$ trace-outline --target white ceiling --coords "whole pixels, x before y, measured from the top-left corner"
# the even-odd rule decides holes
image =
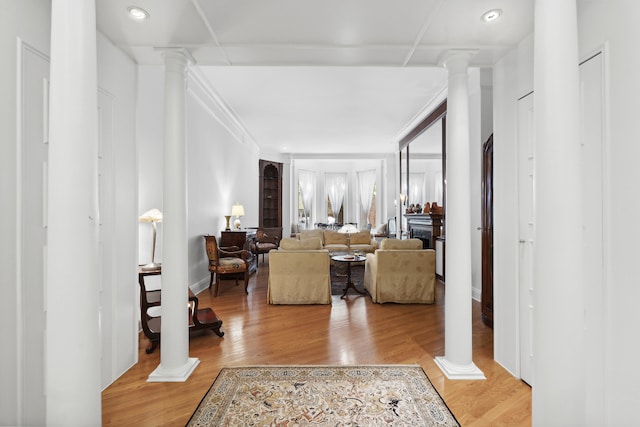
[[[325,0],[321,2],[306,0],[96,0],[98,29],[140,64],[163,64],[157,47],[180,47],[188,49],[197,62],[196,66],[240,121],[256,144],[265,152],[304,154],[381,153],[395,151],[398,140],[412,125],[446,90],[446,71],[438,66],[440,58],[452,49],[475,49],[472,66],[490,66],[533,30],[533,0]],[[137,23],[127,15],[127,8],[133,4],[150,12],[150,19]],[[483,13],[494,8],[502,9],[503,16],[490,24],[479,19]]]

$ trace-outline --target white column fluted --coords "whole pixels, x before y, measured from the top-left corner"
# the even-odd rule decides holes
[[[471,258],[470,161],[469,108],[468,93],[468,63],[474,52],[469,51],[449,52],[444,64],[448,71],[446,172],[447,170],[446,243],[445,270],[447,274],[445,290],[445,357],[436,357],[436,363],[449,379],[485,379],[484,375],[475,365],[472,360],[472,281]]]
[[[183,49],[168,49],[164,52],[165,72],[165,107],[164,111],[165,135],[163,155],[163,190],[162,293],[161,358],[161,363],[149,377],[148,381],[169,382],[185,381],[199,363],[198,358],[188,358],[188,327],[187,316],[188,294],[188,247],[187,224],[187,181],[185,115],[186,81],[187,67],[191,58]]]
[[[46,423],[50,426],[77,426],[100,425],[101,415],[99,316],[97,149],[97,69],[95,5],[93,1],[80,0],[52,1],[51,37],[48,202],[47,259],[45,291],[46,326],[45,367]]]
[[[532,416],[534,426],[569,425],[585,425],[585,386],[584,341],[584,308],[582,282],[582,237],[580,119],[577,10],[575,0],[536,0],[535,4],[534,69],[535,161],[534,167],[535,187],[535,218],[534,291]]]

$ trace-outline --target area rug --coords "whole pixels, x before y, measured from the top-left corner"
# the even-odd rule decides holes
[[[311,425],[322,426],[460,426],[455,418],[433,386],[421,367],[416,365],[365,365],[361,366],[297,366],[281,367],[275,366],[223,368],[187,424],[187,427],[200,426],[270,426],[287,427]]]

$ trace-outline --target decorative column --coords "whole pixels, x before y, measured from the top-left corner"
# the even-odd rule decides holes
[[[447,274],[445,304],[445,357],[436,357],[436,363],[449,379],[485,379],[484,375],[475,365],[472,360],[472,280],[471,257],[470,162],[469,111],[468,92],[468,64],[475,51],[450,51],[442,63],[448,70],[447,122],[447,143],[446,154],[447,185],[445,270]]]
[[[585,425],[586,402],[584,354],[587,350],[584,345],[584,305],[582,273],[582,254],[581,169],[578,34],[576,0],[535,0],[534,62],[535,178],[535,250],[533,266],[534,288],[532,413],[534,426],[565,425]]]
[[[161,361],[160,365],[149,375],[148,382],[181,382],[187,379],[199,363],[199,358],[188,358],[188,247],[187,224],[187,178],[186,155],[185,119],[186,73],[191,57],[185,49],[163,49],[165,65],[165,107],[164,111],[165,137],[163,155],[164,178],[163,183],[163,258],[161,282],[162,290]]]
[[[98,226],[97,179],[97,71],[95,1],[69,0],[52,2],[51,37],[48,195],[47,266],[44,289],[46,297],[45,367],[46,425],[84,426],[101,424],[101,407],[99,321]]]

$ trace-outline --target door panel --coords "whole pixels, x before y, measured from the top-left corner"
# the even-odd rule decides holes
[[[535,145],[533,99],[533,94],[530,94],[518,101],[518,163],[519,197],[518,201],[519,249],[519,289],[520,301],[519,305],[520,321],[519,329],[520,337],[520,375],[522,380],[532,385],[533,373],[533,325],[534,311],[533,298],[534,294],[533,269],[534,239],[534,210],[535,206],[534,193],[535,180],[534,173],[534,161]]]
[[[604,253],[603,208],[603,137],[604,133],[603,118],[603,54],[598,54],[582,64],[580,68],[582,166],[582,179],[583,187],[582,208],[584,225],[583,230],[583,268],[586,340],[589,344],[589,350],[586,354],[586,369],[589,374],[585,377],[588,391],[586,403],[588,426],[597,426],[606,425],[602,404],[605,400],[604,392],[605,388],[604,371],[601,367],[606,365],[604,352],[607,347],[604,338],[604,326],[605,322],[603,298],[605,294],[604,287],[605,280],[603,268]]]
[[[49,61],[46,56],[26,44],[22,44],[20,69],[21,89],[20,97],[21,111],[20,121],[21,145],[21,174],[20,178],[21,192],[21,247],[20,258],[21,309],[22,363],[21,375],[22,389],[22,425],[45,425],[46,417],[44,355],[46,351],[46,280],[47,216],[48,144],[48,123]]]

